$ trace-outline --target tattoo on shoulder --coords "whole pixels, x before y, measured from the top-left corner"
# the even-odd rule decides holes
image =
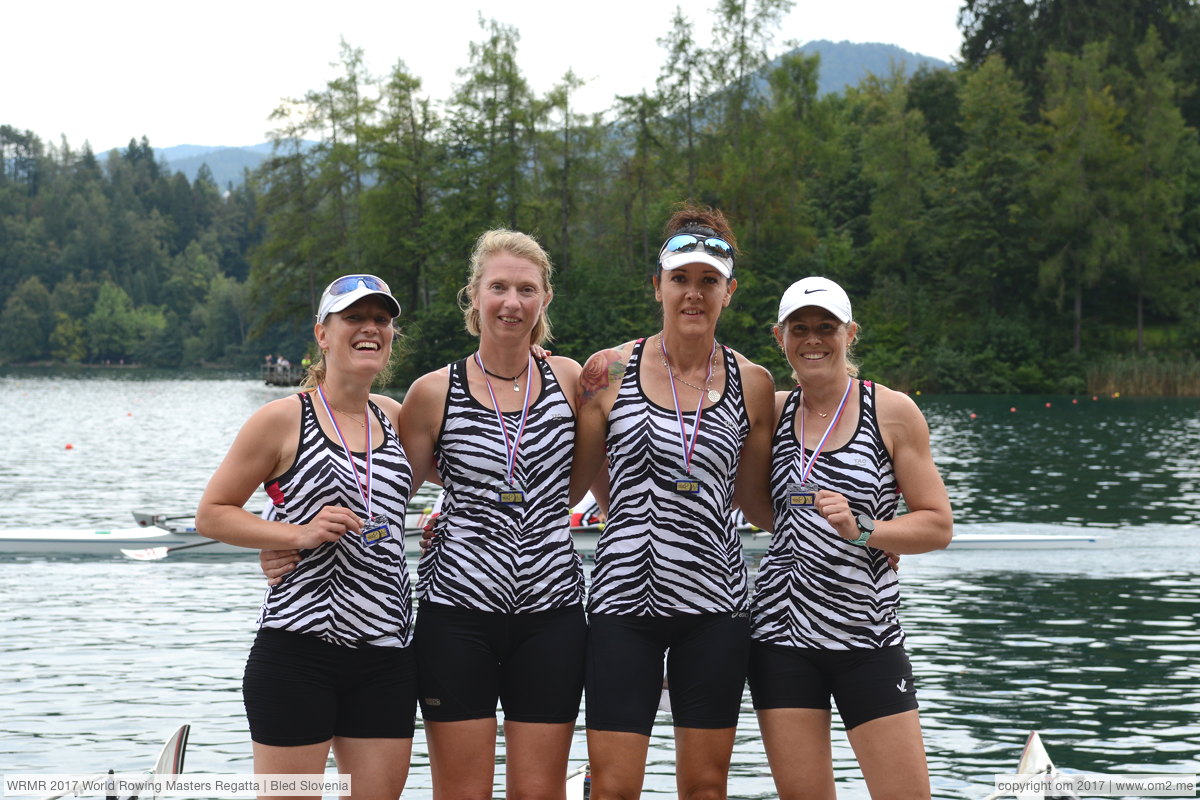
[[[581,405],[587,402],[604,391],[612,384],[620,381],[624,373],[625,366],[618,351],[609,349],[595,354],[584,365],[579,381],[579,397]]]

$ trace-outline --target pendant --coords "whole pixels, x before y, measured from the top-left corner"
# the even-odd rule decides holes
[[[717,390],[713,389],[709,389],[707,393],[708,400],[713,403],[718,402],[721,396]]]
[[[786,487],[787,505],[791,508],[815,508],[815,500],[816,486],[810,480],[803,483],[788,483]]]
[[[382,541],[392,538],[389,520],[381,515],[373,515],[362,521],[361,528],[361,537],[364,545],[370,547]]]
[[[513,386],[514,393],[515,392],[519,392],[520,390],[519,384],[517,384],[515,380]]]
[[[524,504],[526,500],[524,486],[519,482],[514,480],[514,482],[502,481],[496,486],[499,504],[510,506],[515,506]]]
[[[699,494],[700,490],[700,483],[698,479],[683,471],[675,476],[673,482],[673,491],[680,494]]]

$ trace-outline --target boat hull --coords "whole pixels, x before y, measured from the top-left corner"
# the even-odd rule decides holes
[[[34,555],[64,557],[121,557],[123,549],[136,549],[204,543],[212,541],[194,532],[174,532],[156,528],[134,528],[119,529],[16,529],[0,530],[0,555]],[[218,542],[184,551],[212,555],[249,554],[253,551]]]

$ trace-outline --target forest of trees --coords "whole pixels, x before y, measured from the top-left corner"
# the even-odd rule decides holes
[[[313,307],[324,284],[341,273],[375,272],[389,281],[402,304],[406,351],[396,384],[471,352],[456,301],[471,243],[487,227],[511,227],[538,235],[556,263],[553,351],[582,359],[598,348],[656,331],[658,323],[649,283],[664,221],[686,199],[724,209],[739,237],[738,290],[718,329],[719,338],[785,377],[788,372],[768,330],[782,289],[805,274],[827,275],[847,287],[864,333],[858,349],[865,374],[897,388],[947,392],[1080,392],[1132,362],[1196,377],[1200,332],[1200,107],[1200,8],[1191,0],[964,0],[962,58],[956,69],[873,76],[841,94],[817,96],[818,59],[792,53],[768,64],[767,53],[791,0],[720,0],[702,29],[680,11],[663,37],[660,76],[654,89],[620,98],[603,114],[580,114],[572,100],[581,82],[570,72],[545,96],[533,92],[517,66],[518,30],[484,18],[452,97],[435,101],[401,62],[385,75],[368,74],[362,51],[343,43],[338,77],[275,110],[274,156],[241,187],[219,187],[203,170],[194,181],[162,169],[145,138],[103,157],[0,125],[0,362],[136,363],[157,366],[254,365],[268,352],[285,352],[295,361],[310,341]]]

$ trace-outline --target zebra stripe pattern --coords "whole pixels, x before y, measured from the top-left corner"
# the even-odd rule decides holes
[[[776,532],[757,572],[752,610],[752,636],[755,641],[798,647],[842,650],[886,647],[905,643],[898,616],[899,582],[883,551],[870,547],[859,547],[841,538],[816,510],[787,507],[787,486],[800,480],[799,442],[795,432],[795,419],[802,398],[799,387],[788,396],[773,442],[771,484]],[[890,519],[896,515],[899,498],[892,461],[883,443],[875,412],[875,387],[869,382],[860,382],[860,415],[854,435],[845,447],[821,453],[811,475],[817,486],[844,494],[854,514],[864,513],[874,519]]]
[[[639,366],[646,339],[636,343],[609,418],[607,445],[610,467],[610,515],[597,544],[589,601],[589,612],[662,617],[701,613],[746,612],[748,604],[748,578],[740,538],[733,525],[731,507],[739,454],[749,432],[739,368],[732,350],[721,347],[727,378],[722,399],[704,410],[692,462],[692,475],[700,480],[700,492],[692,494],[674,492],[675,479],[684,470],[676,410],[659,407],[647,398],[640,385]],[[684,413],[689,438],[696,413]]]
[[[545,611],[582,603],[584,587],[582,560],[574,548],[569,526],[568,492],[574,437],[574,414],[548,362],[535,360],[542,378],[542,388],[530,408],[515,467],[515,478],[525,490],[525,503],[508,505],[499,503],[498,488],[506,477],[506,446],[495,413],[470,394],[465,359],[451,365],[446,408],[434,455],[445,489],[441,512],[435,522],[435,537],[418,565],[418,596],[421,601],[489,612],[522,613]],[[511,440],[519,426],[521,411],[503,414]]]
[[[413,621],[409,573],[405,556],[404,527],[407,502],[412,482],[412,472],[395,431],[383,411],[371,402],[370,409],[382,426],[385,441],[372,452],[372,513],[385,515],[392,523],[392,537],[368,546],[358,534],[348,533],[337,540],[301,552],[301,560],[280,585],[268,588],[260,616],[260,626],[313,635],[332,643],[349,647],[372,646],[406,647],[411,642]],[[328,437],[318,424],[310,393],[301,393],[301,434],[294,465],[266,488],[273,501],[263,513],[266,519],[296,524],[309,523],[327,504],[348,507],[363,519],[368,514],[341,444]],[[366,473],[366,453],[352,453],[360,477]]]

